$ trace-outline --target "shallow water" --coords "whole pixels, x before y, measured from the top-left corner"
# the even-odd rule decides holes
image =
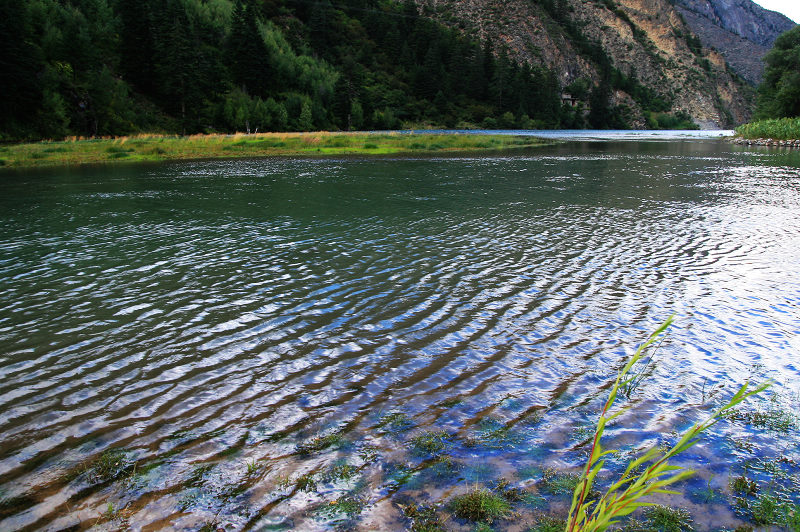
[[[0,173],[0,520],[0,530],[119,526],[194,529],[208,523],[235,529],[401,529],[410,525],[399,505],[442,503],[475,484],[491,486],[503,476],[531,495],[514,507],[520,517],[495,524],[497,529],[522,530],[544,511],[563,512],[569,496],[547,493],[544,469],[574,472],[584,460],[589,431],[618,369],[648,333],[674,312],[678,321],[659,348],[653,373],[624,402],[633,408],[609,431],[609,445],[634,448],[667,442],[747,379],[775,378],[774,399],[756,408],[796,408],[800,313],[800,152],[742,148],[716,140],[576,142],[523,152],[459,158],[289,159],[218,161]],[[796,425],[787,431],[724,420],[685,458],[701,475],[679,488],[689,495],[662,501],[689,508],[700,528],[740,523],[751,516],[736,505],[727,480],[743,471],[792,499],[800,460]],[[413,439],[428,430],[444,430],[441,449],[427,453]],[[329,502],[349,498],[359,503],[348,514]],[[766,466],[783,456],[778,484]],[[450,518],[448,528],[468,530],[468,522]],[[697,499],[705,486],[720,497]],[[316,487],[297,483],[307,473]]]

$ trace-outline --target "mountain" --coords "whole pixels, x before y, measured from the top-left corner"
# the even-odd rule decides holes
[[[383,129],[436,126],[467,128],[624,128],[729,127],[749,120],[754,104],[754,88],[726,60],[736,47],[721,39],[717,45],[704,45],[705,34],[692,28],[695,15],[713,22],[719,30],[764,48],[785,25],[785,21],[753,7],[749,0],[347,0],[27,0],[0,0],[0,73],[4,94],[0,111],[0,141],[110,135],[156,131],[177,133],[252,131]]]
[[[674,5],[685,20],[689,28],[697,35],[704,46],[718,50],[736,72],[752,84],[760,84],[764,68],[762,59],[772,46],[777,37],[795,26],[794,22],[782,14],[767,10],[749,0],[673,0]]]
[[[489,38],[508,47],[511,55],[518,61],[544,65],[554,70],[563,86],[574,90],[575,84],[596,86],[602,80],[605,60],[622,74],[637,81],[670,104],[673,112],[687,113],[701,127],[728,127],[749,120],[753,107],[753,87],[760,79],[761,59],[779,34],[794,25],[788,18],[761,8],[749,0],[424,0],[419,3],[423,12],[478,39]],[[651,110],[623,87],[617,86],[612,91],[613,103],[628,108],[633,126],[645,127]]]

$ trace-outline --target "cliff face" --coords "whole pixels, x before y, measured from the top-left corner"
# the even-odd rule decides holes
[[[749,0],[673,0],[674,5],[684,18],[688,26],[700,39],[704,46],[718,50],[737,73],[754,85],[760,83],[763,72],[763,57],[769,50],[779,35],[795,26],[793,21],[781,14],[767,10]]]
[[[602,78],[603,62],[608,60],[613,68],[651,90],[670,104],[672,112],[687,112],[697,124],[704,128],[729,127],[749,120],[753,106],[753,89],[728,68],[725,55],[708,47],[701,47],[692,29],[687,9],[666,0],[417,0],[423,13],[479,39],[491,38],[496,46],[505,46],[509,54],[518,61],[544,65],[552,69],[565,87],[577,81],[597,85]],[[778,18],[770,18],[763,28],[758,9],[751,9],[749,18],[733,5],[752,4],[749,0],[698,1],[714,12],[720,22],[748,36],[738,36],[751,44],[758,35],[761,42],[768,43],[783,26]],[[648,113],[641,99],[618,88],[612,94],[612,104],[627,106],[633,127],[646,127]],[[732,6],[714,11],[716,4]]]

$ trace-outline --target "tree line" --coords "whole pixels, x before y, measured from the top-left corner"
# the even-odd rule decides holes
[[[755,115],[755,119],[771,119],[800,117],[800,26],[796,26],[778,37],[772,48],[764,58],[765,64],[764,78],[758,89],[757,107]]]

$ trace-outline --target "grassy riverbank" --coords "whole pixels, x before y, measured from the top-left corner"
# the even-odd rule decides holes
[[[768,119],[744,124],[736,128],[736,136],[740,138],[749,139],[800,140],[800,118],[782,118],[780,119]]]
[[[47,141],[35,143],[0,146],[0,167],[31,167],[123,162],[278,156],[355,155],[377,155],[419,153],[439,153],[482,150],[497,150],[540,146],[549,142],[538,138],[516,136],[424,134],[380,133],[340,133],[319,132],[315,133],[277,133],[222,135],[195,135],[187,137],[152,135],[96,139],[68,139],[64,141]]]

